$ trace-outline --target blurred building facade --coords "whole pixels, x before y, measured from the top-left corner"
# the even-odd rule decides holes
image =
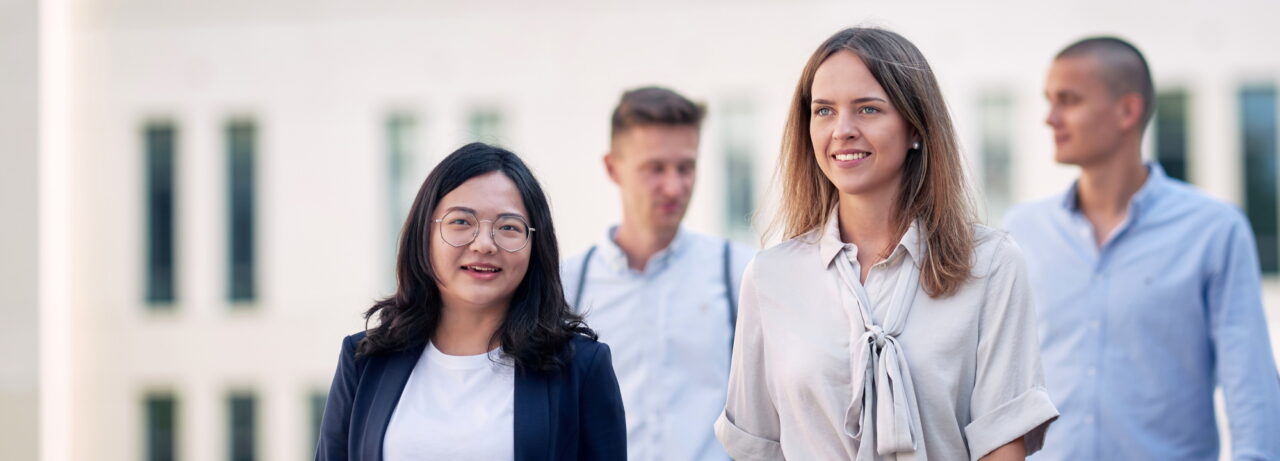
[[[0,108],[5,121],[41,120],[41,137],[11,138],[17,157],[6,159],[5,187],[40,190],[32,200],[6,202],[6,221],[44,212],[31,227],[14,226],[15,241],[40,234],[39,251],[0,263],[6,275],[43,264],[36,289],[5,291],[7,308],[41,322],[5,323],[17,347],[38,347],[39,363],[6,368],[3,402],[24,402],[17,384],[39,382],[40,435],[43,459],[302,460],[312,456],[318,421],[342,337],[363,328],[362,311],[393,290],[394,240],[415,191],[437,160],[471,139],[494,142],[521,154],[536,172],[552,202],[563,257],[586,248],[619,218],[617,191],[604,175],[601,156],[608,147],[609,113],[623,89],[660,83],[706,103],[709,110],[688,227],[758,245],[772,196],[771,181],[784,118],[801,68],[811,51],[833,31],[848,25],[881,25],[913,39],[930,60],[948,97],[988,221],[997,224],[1007,205],[1064,190],[1075,170],[1054,164],[1042,93],[1043,77],[1054,52],[1087,34],[1119,34],[1145,51],[1157,80],[1159,112],[1146,148],[1170,173],[1246,210],[1258,235],[1273,341],[1280,335],[1280,242],[1277,89],[1280,84],[1280,31],[1268,23],[1280,13],[1276,2],[1235,0],[1174,6],[1150,0],[1118,3],[1091,0],[1051,6],[989,0],[931,5],[816,1],[676,2],[491,2],[483,9],[443,2],[64,0],[41,6],[38,27],[14,32],[43,38],[37,59],[12,59],[39,70],[40,81],[5,82],[0,92],[47,95],[37,104]],[[7,11],[25,12],[35,1],[14,3]]]

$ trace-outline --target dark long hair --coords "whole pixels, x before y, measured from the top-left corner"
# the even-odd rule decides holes
[[[434,334],[441,318],[442,300],[435,271],[430,262],[429,249],[432,244],[433,216],[441,199],[469,179],[498,170],[514,182],[530,215],[531,225],[538,230],[532,234],[529,268],[514,294],[505,317],[494,336],[500,340],[504,353],[513,358],[517,367],[530,370],[556,370],[566,363],[573,351],[564,348],[573,335],[581,334],[592,339],[598,338],[570,308],[564,296],[560,278],[558,245],[548,202],[539,184],[527,166],[513,152],[481,143],[471,143],[456,150],[435,167],[419,190],[402,230],[396,264],[397,290],[395,294],[379,301],[365,312],[367,335],[358,345],[357,355],[364,356],[405,349],[428,339]],[[369,321],[376,316],[378,321],[376,327],[368,328]]]

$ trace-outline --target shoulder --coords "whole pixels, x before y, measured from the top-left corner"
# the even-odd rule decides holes
[[[368,362],[368,356],[358,356],[357,353],[360,343],[366,336],[366,331],[361,331],[357,333],[349,335],[343,338],[342,344],[339,356],[339,374],[344,374],[350,377],[358,376],[360,370],[364,368]]]
[[[561,268],[562,272],[569,271],[575,271],[580,270],[580,266],[586,258],[589,252],[591,252],[595,247],[594,243],[592,246],[587,249],[572,255],[565,259],[561,263]]]
[[[765,265],[770,266],[791,264],[795,262],[817,254],[820,237],[817,230],[787,240],[759,251],[755,257],[757,266]]]
[[[1248,221],[1242,210],[1235,205],[1211,196],[1189,184],[1175,179],[1168,179],[1165,185],[1163,197],[1152,214],[1161,220],[1176,220],[1195,224],[1199,226],[1216,226],[1224,230],[1239,226],[1248,227]]]
[[[342,350],[344,354],[349,354],[354,355],[354,354],[358,347],[360,342],[367,336],[367,332],[362,330],[362,331],[346,336],[343,340]]]
[[[979,224],[974,224],[974,254],[972,274],[980,278],[999,270],[1003,267],[1023,265],[1023,251],[1008,231],[993,228]]]
[[[699,260],[713,257],[718,261],[723,258],[727,242],[731,263],[740,270],[756,255],[757,249],[731,239],[688,231],[686,231],[686,237],[691,246],[695,248],[694,252]]]
[[[724,245],[727,240],[723,238],[684,229],[682,229],[679,238],[683,240],[684,244],[698,253],[714,253],[718,254],[723,251]]]
[[[566,345],[572,350],[571,368],[573,373],[580,376],[588,374],[600,361],[609,362],[611,367],[611,353],[607,344],[580,334],[574,334]]]
[[[1054,211],[1060,209],[1065,198],[1065,193],[1059,193],[1051,196],[1020,203],[1013,206],[1004,212],[1003,227],[1010,230],[1034,224],[1049,218]]]

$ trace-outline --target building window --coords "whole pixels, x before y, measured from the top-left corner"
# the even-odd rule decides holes
[[[1002,221],[1004,213],[1013,202],[1012,147],[1013,126],[1012,97],[1005,91],[986,92],[980,97],[979,104],[981,129],[979,142],[982,165],[983,195],[986,201],[988,223],[998,224]]]
[[[149,461],[172,461],[176,459],[177,417],[177,400],[172,394],[152,394],[145,397],[144,401],[145,423],[145,459]]]
[[[732,238],[740,240],[751,240],[753,236],[751,226],[752,215],[755,209],[755,192],[753,111],[750,103],[744,100],[734,100],[724,106],[721,129],[725,166],[725,225],[728,235]]]
[[[1260,263],[1264,273],[1275,274],[1280,267],[1280,236],[1277,231],[1280,224],[1277,220],[1277,109],[1276,90],[1274,86],[1245,87],[1240,93],[1244,187],[1244,207],[1256,237]]]
[[[395,290],[395,259],[398,249],[400,233],[418,189],[425,178],[425,172],[418,164],[415,153],[417,126],[415,118],[404,114],[394,114],[387,118],[385,124],[385,136],[388,164],[388,223],[389,235],[387,249],[387,260],[385,278],[389,281],[391,290]]]
[[[226,129],[228,156],[228,299],[233,302],[252,301],[256,296],[255,273],[255,203],[256,187],[255,182],[256,128],[252,121],[237,120],[228,124]]]
[[[500,143],[503,135],[503,122],[501,114],[496,108],[478,108],[471,112],[468,119],[468,132],[470,137],[469,141],[477,141],[495,145]]]
[[[1188,97],[1184,90],[1161,91],[1156,97],[1155,130],[1154,142],[1155,156],[1157,161],[1169,176],[1184,181],[1188,181],[1188,161],[1187,112]]]
[[[314,457],[314,449],[317,447],[320,436],[320,430],[327,399],[327,392],[315,391],[308,396],[309,404],[310,428],[310,435],[309,444],[312,449],[312,457]]]
[[[238,392],[231,395],[228,400],[229,441],[229,461],[256,461],[256,398],[252,393]]]
[[[146,235],[146,300],[153,309],[170,308],[176,296],[175,269],[175,157],[176,135],[174,125],[167,123],[153,123],[144,128],[144,137],[146,161],[146,208],[147,212]]]

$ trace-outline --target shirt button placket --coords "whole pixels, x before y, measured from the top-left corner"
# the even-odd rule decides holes
[[[1107,346],[1107,339],[1101,328],[1101,324],[1108,310],[1108,282],[1103,266],[1103,258],[1106,254],[1100,252],[1098,264],[1092,276],[1092,289],[1095,301],[1091,303],[1095,309],[1093,313],[1094,318],[1089,324],[1089,331],[1094,349],[1091,355],[1091,362],[1085,371],[1087,384],[1091,394],[1093,407],[1091,412],[1084,417],[1083,422],[1087,427],[1085,432],[1089,434],[1089,445],[1092,449],[1093,459],[1098,459],[1102,452],[1100,431],[1097,418],[1102,407],[1102,395],[1101,391],[1102,381],[1097,374],[1104,358],[1104,352]]]
[[[656,398],[651,398],[650,414],[651,432],[650,449],[654,459],[658,459],[662,451],[665,427],[662,415],[666,404],[675,390],[670,387],[666,379],[668,375],[666,370],[670,369],[670,332],[668,325],[671,298],[670,294],[664,290],[660,278],[661,270],[656,270],[651,273],[647,274],[648,292],[654,302],[649,305],[658,306],[657,334],[660,349],[657,362],[658,366],[651,370],[658,385],[654,388],[657,392]]]

